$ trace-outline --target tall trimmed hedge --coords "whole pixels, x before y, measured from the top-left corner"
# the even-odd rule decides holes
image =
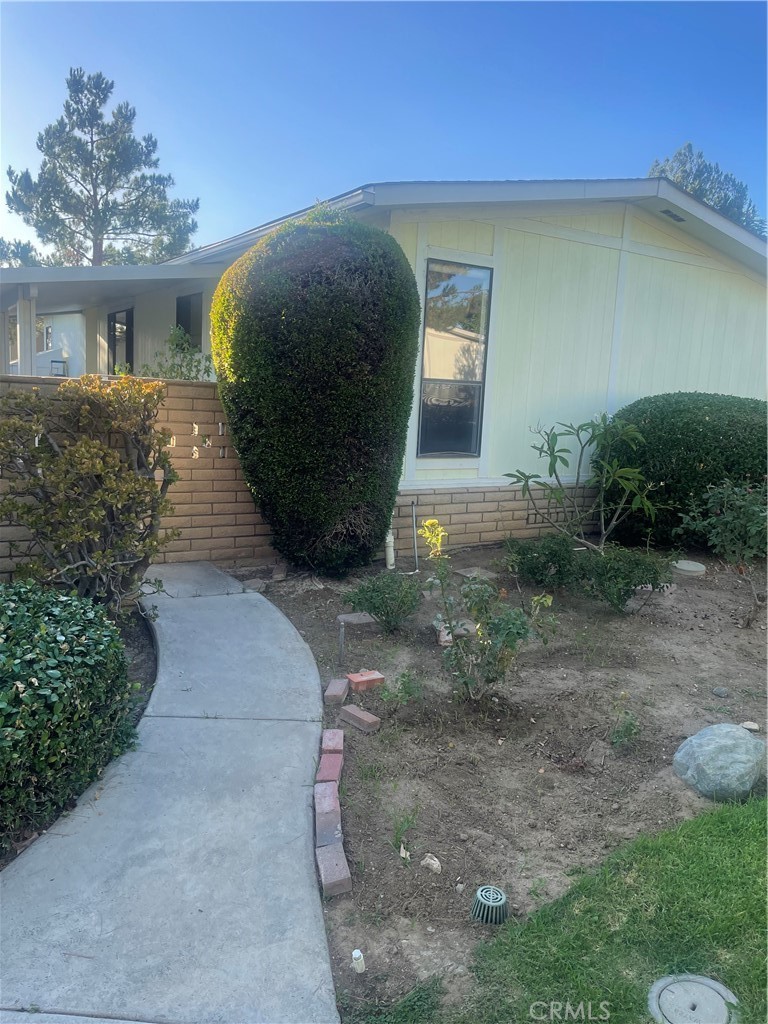
[[[701,499],[708,486],[721,484],[726,477],[738,483],[745,480],[762,481],[766,472],[767,447],[766,440],[767,407],[765,401],[726,395],[691,392],[677,392],[639,399],[618,411],[616,417],[637,426],[646,441],[635,450],[615,451],[616,458],[639,468],[647,480],[659,486],[650,497],[659,507],[653,529],[654,541],[664,544],[680,543],[670,532],[680,524],[680,513],[687,511],[691,499]],[[641,515],[626,520],[618,533],[623,540],[638,540],[648,530],[648,521]]]
[[[32,581],[22,581],[9,585],[0,585],[0,851],[27,831],[43,827],[97,777],[103,767],[130,742],[133,732],[130,720],[131,701],[123,644],[117,629],[102,609],[88,600],[66,595]]]
[[[403,461],[418,344],[419,302],[414,276],[402,250],[392,236],[341,214],[319,209],[303,220],[290,222],[264,238],[225,272],[214,296],[211,313],[211,344],[223,403],[247,483],[272,530],[274,546],[293,564],[338,574],[369,561],[382,544],[390,522]]]

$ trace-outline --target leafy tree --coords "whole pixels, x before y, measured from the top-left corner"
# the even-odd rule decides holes
[[[115,87],[101,72],[87,76],[81,68],[73,68],[66,81],[68,92],[63,115],[38,135],[37,147],[43,157],[37,179],[27,171],[7,170],[12,189],[6,193],[7,206],[33,228],[42,242],[54,247],[57,254],[76,264],[139,263],[159,261],[185,252],[197,227],[194,217],[200,200],[169,199],[167,190],[175,184],[171,175],[158,174],[157,141],[151,134],[138,138],[134,135],[135,107],[120,102],[106,118],[104,109]]]
[[[684,145],[671,157],[661,162],[656,160],[649,170],[648,177],[664,176],[698,199],[706,203],[730,219],[762,238],[766,238],[766,223],[758,214],[754,202],[750,199],[747,186],[732,175],[721,170],[718,164],[707,162],[702,151],[695,153],[690,142]]]

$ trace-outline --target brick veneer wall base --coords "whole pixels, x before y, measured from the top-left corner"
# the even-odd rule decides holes
[[[159,412],[157,425],[171,434],[170,455],[179,479],[168,492],[176,511],[162,522],[164,527],[178,529],[181,535],[162,549],[157,562],[175,562],[205,560],[227,565],[272,563],[279,557],[270,544],[271,531],[255,506],[230,440],[227,425],[215,382],[173,382],[167,382],[167,397]],[[521,497],[519,488],[505,486],[459,488],[405,489],[398,496],[393,519],[396,552],[405,557],[413,551],[412,502],[416,503],[417,530],[423,519],[438,518],[449,534],[446,549],[497,543],[510,535],[533,538],[552,531],[534,513],[529,501]],[[0,580],[8,579],[15,564],[9,542],[23,536],[18,530],[0,526]],[[0,396],[11,387],[53,389],[61,384],[58,378],[19,377],[0,375]],[[427,554],[426,544],[418,537],[420,558]]]

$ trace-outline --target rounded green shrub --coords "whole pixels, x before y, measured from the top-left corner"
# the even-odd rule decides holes
[[[656,489],[649,495],[657,510],[652,535],[656,543],[674,544],[673,530],[680,525],[680,514],[687,512],[692,501],[699,501],[710,486],[720,485],[725,479],[759,482],[765,477],[767,456],[766,431],[766,401],[735,396],[692,392],[678,392],[639,399],[618,411],[614,417],[637,426],[645,441],[634,450],[615,450],[613,455],[625,464],[638,468],[648,482],[653,483]],[[619,529],[619,537],[625,541],[641,539],[648,531],[648,520],[640,514],[629,517]]]
[[[44,827],[94,780],[106,764],[129,745],[133,732],[130,722],[130,695],[123,644],[118,631],[100,607],[85,599],[63,595],[30,580],[0,586],[0,848],[7,848],[12,840],[27,831]]]
[[[303,220],[290,222],[265,237],[225,272],[214,296],[211,313],[211,345],[223,403],[246,480],[263,515],[273,530],[273,545],[294,564],[338,574],[369,561],[381,545],[389,525],[402,466],[418,344],[419,300],[413,272],[396,240],[380,230],[321,208]]]
[[[573,538],[562,534],[553,534],[534,541],[509,538],[506,542],[506,564],[509,571],[517,575],[521,582],[535,586],[566,587],[573,584],[579,577],[578,555],[575,550]]]
[[[357,612],[366,612],[375,618],[381,625],[385,632],[392,633],[400,629],[406,620],[414,614],[418,607],[421,597],[421,586],[415,579],[388,571],[362,581],[355,589],[346,595],[344,603],[349,605]]]

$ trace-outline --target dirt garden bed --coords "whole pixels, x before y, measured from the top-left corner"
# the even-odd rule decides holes
[[[345,848],[353,876],[354,892],[324,904],[337,991],[342,1009],[367,1001],[389,1002],[433,974],[443,977],[449,1001],[464,998],[472,981],[468,968],[476,941],[491,932],[468,921],[472,897],[480,883],[498,884],[507,891],[514,915],[522,916],[566,891],[578,871],[598,864],[612,848],[638,835],[663,830],[712,806],[681,785],[670,770],[673,753],[683,739],[712,722],[765,721],[765,614],[748,630],[737,626],[749,603],[747,588],[723,565],[706,557],[707,577],[682,581],[670,596],[655,596],[632,615],[618,615],[598,604],[557,592],[553,608],[560,624],[550,645],[526,647],[505,686],[479,704],[466,703],[445,676],[431,621],[437,609],[434,599],[425,599],[409,627],[391,639],[369,626],[348,629],[345,671],[378,668],[390,682],[407,670],[422,684],[422,696],[400,707],[371,691],[355,701],[384,720],[379,734],[367,737],[348,727],[341,795]],[[336,617],[354,580],[340,582],[295,575],[267,585],[267,595],[295,624],[315,654],[324,682],[338,674]],[[453,554],[453,568],[479,566],[496,570],[514,602],[519,600],[516,586],[500,569],[501,548],[473,548]],[[621,706],[633,713],[641,730],[632,742],[618,749],[610,739]],[[368,970],[359,976],[350,970],[351,950],[362,948]],[[436,855],[443,868],[439,875],[419,865],[426,852]],[[326,713],[326,727],[336,727],[337,712]],[[712,694],[715,685],[728,688],[726,699]],[[399,856],[400,836],[411,860]],[[430,564],[424,563],[420,578],[426,581]]]

